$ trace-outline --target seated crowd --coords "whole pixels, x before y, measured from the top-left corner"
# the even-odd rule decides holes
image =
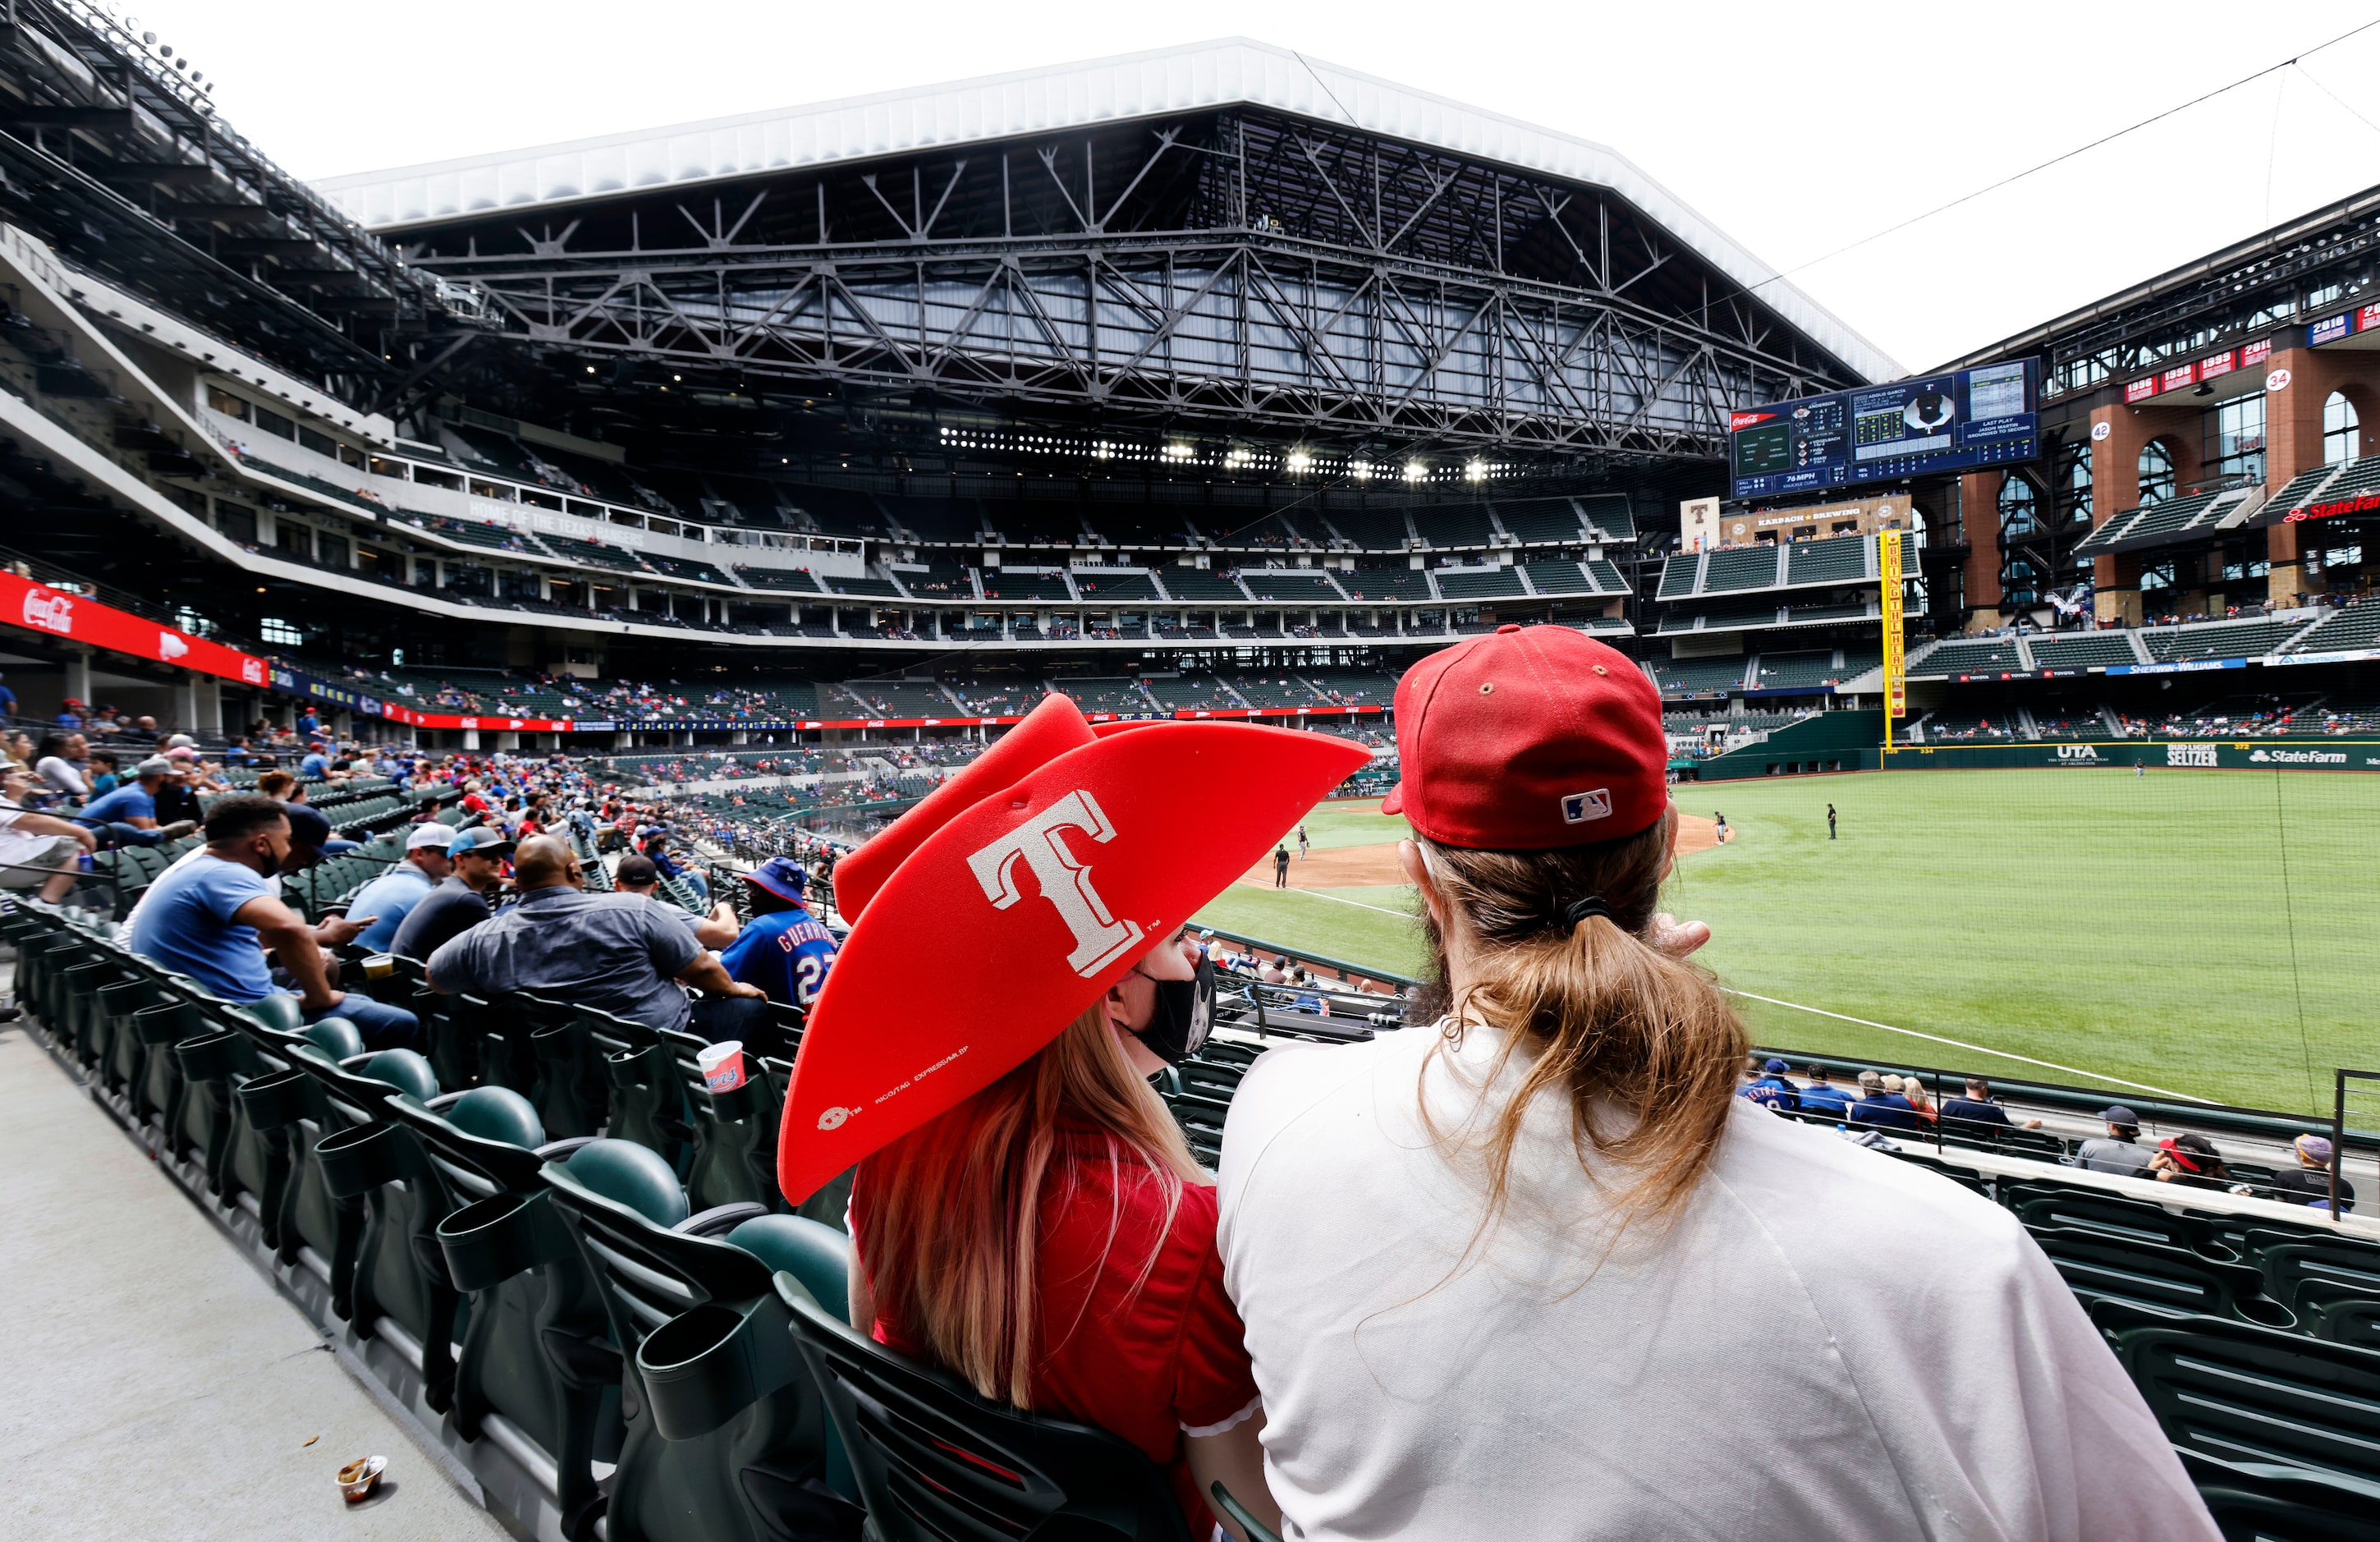
[[[231,793],[205,809],[204,841],[154,880],[126,925],[127,945],[234,1002],[294,991],[306,1017],[347,1016],[374,1048],[418,1037],[414,1014],[340,990],[335,966],[393,916],[381,945],[420,961],[432,991],[551,993],[651,1026],[736,1039],[771,1002],[807,1010],[801,1052],[843,1077],[829,1095],[799,1074],[786,1093],[780,1186],[798,1205],[847,1180],[849,1324],[997,1403],[1101,1427],[1161,1470],[1191,1538],[1248,1540],[1256,1524],[1311,1542],[1567,1536],[2216,1538],[2219,1533],[2154,1414],[2040,1245],[2001,1207],[1786,1113],[1866,1133],[2030,1130],[1977,1079],[1937,1103],[1919,1076],[1764,1062],[1746,1086],[1747,1029],[1696,953],[1711,931],[1658,910],[1680,836],[1657,687],[1616,651],[1564,627],[1474,636],[1417,663],[1397,687],[1399,868],[1418,896],[1432,981],[1398,1033],[1275,1048],[1247,1067],[1230,1102],[1215,1170],[1203,1168],[1153,1083],[1188,1064],[1208,1040],[1220,974],[1321,1001],[1320,979],[1196,932],[1187,918],[1280,838],[1280,809],[1308,807],[1368,757],[1342,741],[1190,722],[1099,737],[1062,698],[1044,705],[1066,776],[986,757],[838,864],[842,939],[808,908],[808,871],[783,855],[737,877],[746,916],[711,899],[664,817],[560,759],[395,757],[395,782],[430,794],[393,869],[358,891],[344,916],[307,923],[275,885],[324,856],[331,826],[301,798]],[[2204,1141],[2141,1147],[2131,1111],[2111,1107],[2082,1166],[2219,1185],[2222,1161]],[[1151,752],[1154,734],[1238,766],[1223,800],[1197,754]],[[611,846],[610,892],[589,892]]]

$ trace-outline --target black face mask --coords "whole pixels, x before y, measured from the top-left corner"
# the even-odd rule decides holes
[[[1211,961],[1201,958],[1193,979],[1160,979],[1136,967],[1132,971],[1149,980],[1155,989],[1150,1020],[1134,1035],[1145,1048],[1170,1065],[1179,1065],[1204,1045],[1211,1028],[1216,985],[1215,970]]]

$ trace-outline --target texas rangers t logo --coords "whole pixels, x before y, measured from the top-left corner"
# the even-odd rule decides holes
[[[1014,881],[1013,862],[1021,856],[1046,897],[1057,908],[1076,942],[1066,962],[1080,975],[1090,977],[1142,940],[1143,929],[1133,922],[1117,920],[1091,883],[1088,864],[1076,860],[1060,832],[1071,828],[1103,844],[1112,839],[1116,832],[1089,793],[1077,789],[967,858],[968,864],[995,909],[1006,910],[1023,896]]]

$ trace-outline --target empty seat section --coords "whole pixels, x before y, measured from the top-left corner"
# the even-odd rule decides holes
[[[1415,529],[1427,543],[1435,548],[1484,547],[1492,544],[1497,538],[1486,504],[1464,504],[1417,506],[1409,511]]]
[[[1778,550],[1770,545],[1720,550],[1707,554],[1701,591],[1710,593],[1771,588],[1779,582]]]
[[[1146,572],[1091,569],[1075,569],[1073,576],[1076,589],[1086,602],[1153,601],[1160,598],[1156,583]]]
[[[1519,576],[1511,568],[1497,567],[1477,569],[1438,569],[1434,574],[1440,594],[1451,601],[1522,596],[1524,592]]]
[[[1278,569],[1244,569],[1240,574],[1241,583],[1257,601],[1308,605],[1341,601],[1344,597],[1327,576]]]
[[[1498,500],[1493,505],[1497,516],[1508,533],[1525,545],[1576,544],[1588,539],[1582,524],[1577,504],[1566,497],[1523,500]]]
[[[1236,579],[1197,567],[1175,565],[1160,570],[1158,577],[1167,593],[1177,601],[1195,603],[1246,604],[1250,597]]]
[[[986,600],[998,601],[1073,601],[1075,597],[1062,572],[1034,572],[998,568],[982,569],[979,576]]]
[[[1862,534],[1793,542],[1788,546],[1787,583],[1793,585],[1855,582],[1866,577],[1871,539]]]

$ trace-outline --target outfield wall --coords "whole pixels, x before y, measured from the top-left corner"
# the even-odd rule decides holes
[[[2089,741],[1998,741],[1978,744],[1896,744],[1888,751],[1881,746],[1881,712],[1864,710],[1830,712],[1774,733],[1765,741],[1696,764],[1692,780],[1711,783],[1778,776],[1880,770],[2075,768],[2216,769],[2269,771],[2380,771],[2380,738],[2143,739]]]
[[[1987,745],[1895,746],[1889,753],[1876,752],[1876,762],[1889,770],[2023,768],[2084,768],[2213,769],[2270,771],[2380,771],[2380,739],[2338,739],[2312,740],[2129,740],[2078,742],[1996,743]]]

